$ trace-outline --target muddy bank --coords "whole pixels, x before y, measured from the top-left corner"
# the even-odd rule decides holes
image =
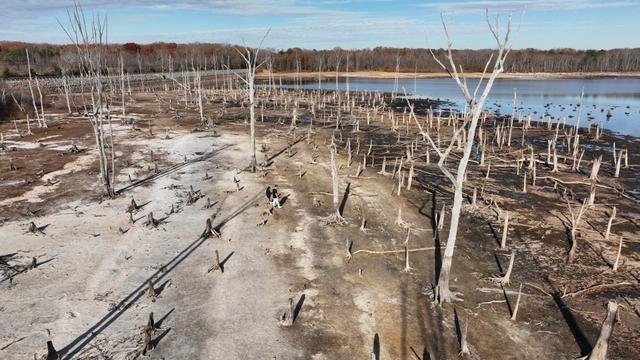
[[[640,150],[637,138],[581,132],[584,153],[580,172],[573,170],[571,157],[560,140],[558,172],[546,161],[547,139],[556,132],[536,123],[514,127],[509,147],[493,144],[496,132],[509,119],[488,117],[482,128],[491,142],[483,166],[476,150],[469,170],[464,211],[453,265],[452,288],[464,294],[464,302],[438,307],[431,300],[449,225],[450,185],[438,168],[436,154],[423,143],[402,102],[380,95],[385,107],[375,113],[372,98],[353,92],[353,108],[333,92],[259,90],[258,161],[268,163],[255,174],[243,170],[249,162],[248,109],[241,94],[210,92],[205,110],[215,120],[210,128],[203,127],[194,104],[181,102],[182,91],[154,94],[140,94],[129,108],[136,126],[118,128],[116,145],[123,153],[118,166],[119,198],[101,198],[93,161],[76,162],[91,153],[91,142],[80,134],[65,136],[87,151],[45,170],[45,176],[75,162],[74,171],[55,176],[60,182],[48,196],[32,197],[34,189],[45,188],[46,179],[12,194],[1,193],[6,208],[36,206],[43,213],[11,215],[1,226],[0,253],[4,262],[19,271],[1,280],[0,310],[9,325],[0,331],[0,357],[14,359],[43,355],[47,339],[68,356],[93,359],[129,359],[138,357],[142,328],[153,311],[159,329],[154,335],[153,358],[253,358],[322,359],[370,358],[372,352],[384,359],[457,358],[460,324],[467,323],[471,358],[572,359],[591,351],[604,316],[604,303],[611,298],[627,306],[614,330],[609,357],[630,360],[639,357],[635,332],[639,328],[638,243],[634,236],[640,231],[638,202]],[[577,260],[568,265],[567,200],[575,205],[589,194],[590,161],[603,155],[595,205],[587,211],[580,229]],[[333,141],[338,150],[340,210],[348,224],[327,224],[327,216],[333,213],[329,144]],[[629,163],[616,179],[611,157],[613,143],[629,150]],[[449,142],[453,122],[445,111],[442,119],[432,121],[442,143]],[[263,190],[277,184],[282,195],[282,209],[270,209]],[[537,180],[523,191],[522,186],[531,150],[537,165]],[[513,252],[516,258],[510,283],[501,286],[490,278],[503,273]],[[428,108],[440,104],[420,99],[418,120],[428,127]],[[612,204],[619,210],[610,239],[603,236]],[[625,239],[619,271],[611,271],[620,235]],[[499,248],[505,212],[510,216],[506,249]],[[522,297],[517,320],[510,320],[520,285]],[[209,218],[220,236],[201,236]],[[38,169],[24,166],[11,175],[18,179]],[[294,303],[294,325],[281,320]],[[411,162],[415,168],[412,186],[405,183]],[[126,212],[132,198],[140,206],[130,215]],[[30,233],[28,224],[33,221],[43,232]],[[152,283],[157,296],[147,296],[148,281]],[[217,252],[222,268],[211,271]],[[560,136],[571,133],[570,126],[557,129]],[[301,122],[291,125],[294,107]],[[444,222],[438,227],[438,215],[444,206]],[[145,225],[150,212],[158,222]],[[477,189],[477,203],[472,204],[472,189]],[[410,250],[407,270],[404,243]],[[412,158],[400,167],[399,158]],[[73,183],[78,175],[85,187]],[[36,268],[28,266],[36,257]]]

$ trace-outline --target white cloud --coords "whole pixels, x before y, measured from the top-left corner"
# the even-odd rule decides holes
[[[438,9],[442,11],[473,12],[484,11],[485,9],[498,10],[519,10],[534,11],[563,10],[565,11],[587,9],[628,7],[638,5],[638,2],[634,0],[615,0],[609,1],[587,0],[472,0],[468,1],[451,1],[433,2],[418,4],[419,7],[432,8]]]
[[[85,10],[106,10],[125,7],[132,8],[145,8],[163,10],[185,10],[213,11],[240,15],[290,15],[345,14],[343,11],[330,10],[293,0],[181,0],[177,1],[165,0],[82,0],[78,1]],[[3,0],[3,10],[5,18],[9,18],[14,14],[22,14],[41,15],[53,11],[61,11],[73,6],[74,0]]]

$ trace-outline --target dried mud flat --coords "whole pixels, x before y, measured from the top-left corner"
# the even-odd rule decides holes
[[[566,264],[568,247],[566,199],[587,197],[589,188],[580,184],[585,178],[562,159],[560,173],[552,174],[541,166],[537,184],[522,192],[522,175],[514,169],[520,148],[494,151],[489,179],[486,166],[471,165],[468,186],[482,189],[476,205],[466,204],[453,266],[452,287],[464,294],[464,302],[434,307],[430,294],[448,229],[447,218],[438,232],[435,216],[451,199],[447,183],[433,163],[427,165],[419,154],[413,186],[397,194],[398,177],[380,174],[382,157],[399,159],[416,136],[398,103],[394,110],[406,122],[393,131],[383,122],[362,123],[358,132],[350,124],[335,132],[329,107],[317,113],[311,133],[311,92],[262,94],[263,98],[280,96],[282,103],[269,102],[258,125],[259,160],[269,164],[256,174],[245,171],[249,158],[247,107],[231,101],[212,129],[202,129],[193,106],[178,115],[159,110],[152,94],[138,94],[127,112],[136,120],[138,131],[124,125],[115,127],[119,196],[111,200],[101,197],[91,133],[83,118],[57,115],[48,129],[33,129],[33,137],[5,136],[5,149],[0,157],[0,218],[0,254],[4,271],[0,286],[0,359],[22,359],[45,355],[47,339],[68,359],[132,359],[140,356],[141,330],[152,311],[157,325],[150,358],[183,359],[337,359],[368,358],[377,351],[382,359],[449,359],[458,357],[460,321],[467,323],[471,359],[571,359],[587,354],[596,341],[609,298],[623,305],[608,351],[611,359],[638,359],[639,355],[637,334],[640,329],[638,269],[640,218],[638,200],[640,149],[637,139],[605,133],[601,140],[583,139],[590,160],[595,154],[610,154],[609,143],[628,148],[630,165],[614,180],[610,163],[603,164],[596,205],[587,211],[580,232],[576,261]],[[328,143],[333,135],[337,144],[342,214],[349,223],[342,226],[324,224],[323,218],[332,213]],[[267,216],[266,186],[278,184],[284,196],[283,207]],[[516,255],[510,284],[498,287],[489,277],[504,270],[513,251]],[[536,147],[536,157],[544,158],[543,126],[535,127],[527,135]],[[294,96],[299,97],[300,121],[295,132],[290,129],[292,104],[281,106]],[[507,249],[499,249],[502,225],[501,211],[511,214]],[[611,238],[603,239],[611,205],[619,209]],[[284,326],[280,319],[288,309],[292,298],[296,316],[292,326]],[[221,237],[201,237],[207,219],[211,219]],[[211,93],[206,112],[219,113],[220,94]],[[348,139],[359,150],[349,167],[344,151]],[[620,234],[624,239],[620,269],[612,271]],[[409,225],[410,271],[405,272],[404,244]],[[520,283],[522,295],[517,321],[510,320]],[[218,250],[223,271],[209,272]],[[133,198],[137,204],[132,223],[126,211]],[[369,152],[368,166],[358,173],[358,165]],[[2,124],[0,130],[9,135],[14,124]],[[148,282],[152,281],[156,296],[148,297]],[[151,211],[157,224],[144,225]],[[10,157],[18,170],[7,171]],[[29,232],[31,221],[42,231]],[[402,209],[402,224],[398,224],[398,209]],[[347,259],[349,240],[353,259]],[[424,144],[414,152],[424,153]]]

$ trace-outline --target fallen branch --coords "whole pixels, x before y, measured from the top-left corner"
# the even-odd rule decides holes
[[[621,286],[634,285],[634,284],[630,282],[625,281],[623,282],[611,284],[605,284],[595,285],[572,293],[564,294],[563,293],[562,298],[569,297],[574,297],[580,295],[600,289],[616,287]]]
[[[379,254],[399,253],[403,253],[407,250],[404,249],[400,250],[379,251],[375,251],[363,249],[359,250],[357,250],[351,254],[354,255],[358,253]],[[428,250],[434,250],[437,248],[433,247],[422,247],[424,248],[420,248],[408,249],[409,252],[423,251]]]

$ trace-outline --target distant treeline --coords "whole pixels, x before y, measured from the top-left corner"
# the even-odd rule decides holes
[[[337,65],[340,71],[345,71],[348,65],[349,71],[395,71],[397,67],[400,72],[439,72],[440,69],[426,49],[392,48],[379,47],[368,49],[345,50],[338,48],[330,50],[311,50],[296,48],[284,50],[264,50],[261,55],[270,59],[265,68],[271,67],[272,71],[335,71]],[[232,45],[195,43],[191,44],[159,43],[144,44],[126,43],[105,46],[104,55],[112,71],[119,71],[119,60],[122,55],[126,72],[158,72],[196,68],[203,69],[244,68],[243,60]],[[538,72],[640,72],[640,48],[627,49],[595,50],[556,49],[548,50],[527,49],[513,50],[507,59],[505,66],[507,72],[533,73]],[[27,76],[25,47],[29,49],[32,71],[41,76],[58,76],[63,73],[74,74],[79,72],[75,46],[69,45],[32,44],[16,42],[0,42],[0,75],[5,78]],[[454,59],[468,72],[480,72],[491,53],[491,49],[471,50],[454,50]],[[436,49],[436,54],[443,55],[444,49]]]

